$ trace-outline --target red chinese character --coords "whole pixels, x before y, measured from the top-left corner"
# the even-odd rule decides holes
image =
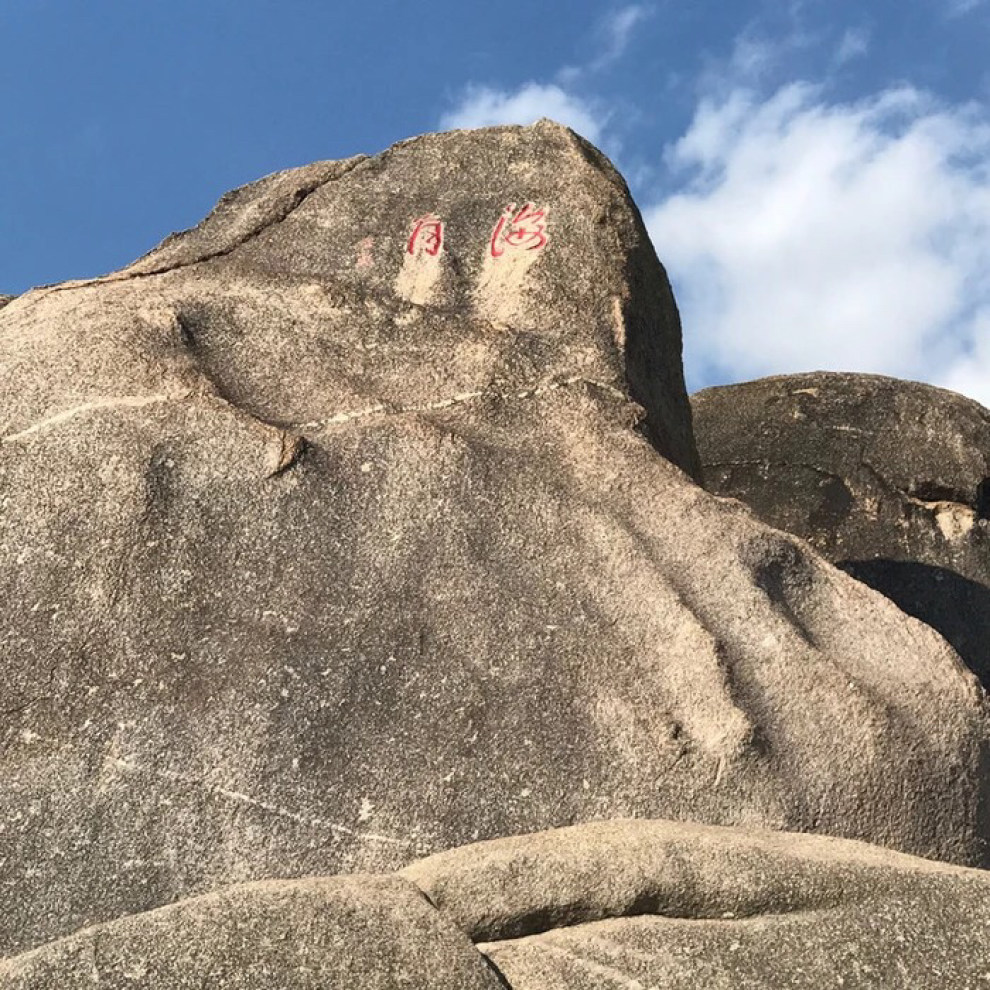
[[[414,225],[407,244],[407,251],[410,255],[416,253],[417,244],[421,243],[423,251],[431,256],[436,256],[442,248],[443,240],[443,222],[433,214],[427,214],[414,221]]]
[[[546,209],[537,209],[533,203],[529,202],[516,212],[516,204],[510,204],[506,209],[496,225],[491,238],[491,255],[496,258],[500,257],[507,248],[520,248],[526,250],[538,250],[546,245],[548,238],[546,231]]]

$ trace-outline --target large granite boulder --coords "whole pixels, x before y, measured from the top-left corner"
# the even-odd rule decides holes
[[[971,990],[984,984],[990,971],[990,874],[910,857],[848,840],[660,821],[611,821],[469,845],[414,863],[395,876],[347,876],[246,884],[93,927],[0,963],[0,986],[6,990],[160,990],[179,987],[280,988],[354,987],[363,990],[445,990],[600,990],[604,987],[694,989],[701,987],[910,987],[914,990]]]
[[[821,372],[769,378],[742,384],[706,389],[693,396],[696,433],[706,484],[713,492],[741,499],[764,521],[808,540],[820,553],[943,634],[989,689],[990,679],[990,412],[972,400],[933,386],[870,375]]]
[[[566,129],[546,124],[416,138],[374,158],[319,164],[274,176],[227,196],[212,216],[119,274],[30,292],[0,310],[0,377],[4,414],[0,454],[0,671],[5,717],[0,727],[0,954],[19,952],[91,925],[249,880],[393,869],[420,856],[469,842],[607,817],[664,817],[838,834],[963,864],[987,863],[988,718],[978,684],[939,635],[734,502],[713,498],[690,479],[697,465],[681,374],[679,324],[669,287],[621,180],[600,155]]]

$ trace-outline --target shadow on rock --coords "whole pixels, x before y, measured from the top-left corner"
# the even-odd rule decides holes
[[[963,577],[949,569],[916,562],[885,559],[838,561],[837,565],[853,577],[886,596],[905,612],[935,629],[949,642],[986,689],[990,692],[990,666],[986,646],[990,639],[990,590],[981,584]]]

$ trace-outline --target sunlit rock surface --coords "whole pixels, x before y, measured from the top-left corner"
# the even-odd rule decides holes
[[[668,284],[621,179],[595,150],[556,124],[425,136],[375,156],[287,171],[228,195],[207,219],[118,274],[31,291],[0,310],[0,659],[4,717],[0,725],[0,955],[14,956],[87,928],[250,881],[396,870],[423,856],[471,843],[603,818],[659,818],[835,834],[960,864],[987,862],[987,712],[978,683],[943,638],[788,535],[702,489],[681,365],[679,321]]]

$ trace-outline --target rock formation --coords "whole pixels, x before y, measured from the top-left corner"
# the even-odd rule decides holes
[[[819,373],[784,376],[705,390],[693,396],[695,427],[707,488],[745,501],[763,521],[808,540],[820,553],[941,633],[989,689],[990,676],[990,413],[976,402],[932,386],[875,376]]]
[[[656,821],[608,821],[461,847],[413,864],[396,875],[331,877],[249,883],[91,928],[0,963],[0,986],[10,990],[170,988],[194,985],[246,990],[352,987],[364,990],[600,990],[607,987],[695,989],[702,987],[893,987],[905,985],[922,990],[967,990],[985,982],[990,953],[990,873],[910,857],[847,840]]]
[[[980,685],[938,633],[741,506],[703,491],[681,366],[679,322],[669,286],[621,179],[593,147],[549,121],[534,126],[423,136],[374,157],[316,164],[269,177],[226,196],[207,219],[117,274],[30,291],[0,310],[0,564],[2,727],[0,807],[0,956],[10,957],[2,986],[89,985],[83,959],[109,953],[103,987],[124,980],[137,946],[162,942],[133,972],[197,972],[215,956],[226,984],[320,954],[313,981],[351,978],[321,948],[344,936],[315,920],[339,908],[365,933],[407,914],[421,940],[439,923],[397,880],[290,881],[295,877],[388,872],[457,846],[600,819],[650,818],[833,834],[966,866],[987,864],[990,722]],[[458,930],[450,931],[450,963],[428,985],[487,986],[493,971],[458,961]],[[364,986],[392,986],[425,948],[369,964]],[[299,912],[298,939],[277,917]]]

